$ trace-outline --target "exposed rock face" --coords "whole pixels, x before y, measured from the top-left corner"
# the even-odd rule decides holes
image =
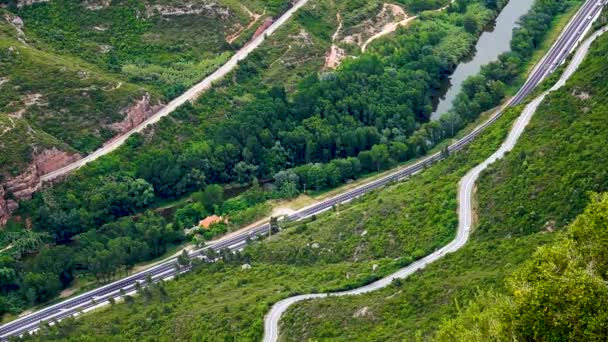
[[[9,215],[9,211],[7,202],[4,197],[5,197],[5,192],[4,188],[1,184],[0,187],[0,225],[5,225]]]
[[[12,26],[16,33],[17,37],[18,40],[25,45],[27,45],[27,41],[24,31],[23,33],[24,24],[23,20],[19,17],[10,13],[4,13],[3,18],[7,23]]]
[[[252,40],[260,36],[266,29],[272,25],[273,21],[274,20],[270,17],[269,17],[264,20],[264,22],[258,28],[255,32],[252,38]]]
[[[49,150],[45,150],[41,153],[36,156],[34,162],[36,166],[39,175],[43,175],[52,172],[77,161],[83,157],[78,154],[71,154],[64,151],[60,151],[54,148]]]
[[[83,0],[83,4],[87,9],[92,10],[97,10],[102,9],[109,6],[111,4],[111,0]]]
[[[158,4],[146,6],[146,16],[150,17],[154,15],[160,15],[164,17],[188,15],[198,15],[203,14],[211,16],[216,16],[222,18],[226,18],[230,16],[230,12],[228,8],[224,8],[214,1],[204,0],[200,0],[196,1],[183,1],[183,2],[170,5]]]
[[[76,161],[82,157],[78,154],[73,154],[53,148],[52,149],[44,150],[36,155],[33,161],[30,165],[24,172],[17,176],[7,178],[0,186],[0,225],[5,224],[10,214],[18,208],[18,201],[31,199],[33,193],[41,187],[40,176],[58,169]]]
[[[31,164],[26,170],[26,171],[15,177],[9,179],[4,182],[5,190],[13,195],[15,199],[19,200],[26,199],[30,199],[32,194],[39,189],[40,185],[39,179],[39,175],[35,164]]]
[[[125,118],[120,122],[112,124],[111,126],[114,130],[118,132],[118,135],[124,134],[140,124],[164,107],[164,105],[160,104],[155,105],[151,105],[150,100],[150,96],[147,92],[142,99],[129,108],[123,111]]]
[[[50,0],[17,0],[17,7],[28,6],[33,4],[38,3],[48,2]]]

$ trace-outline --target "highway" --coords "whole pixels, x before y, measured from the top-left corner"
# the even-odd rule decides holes
[[[144,285],[148,275],[155,281],[169,279],[177,274],[187,272],[188,268],[176,269],[177,259],[172,258],[146,270],[31,313],[5,324],[0,327],[0,340],[37,330],[40,324],[78,315],[82,312],[108,303],[108,298],[120,298],[122,289],[125,293],[134,292],[136,282]],[[588,0],[581,8],[547,54],[533,71],[527,81],[514,98],[505,105],[519,104],[541,81],[566,59],[567,55],[577,46],[580,40],[589,29],[594,18],[598,18],[602,6],[596,6],[597,1]],[[443,158],[440,152],[427,157],[412,165],[398,170],[386,176],[324,201],[301,210],[287,217],[290,220],[299,220],[329,210],[335,205],[347,202],[362,195],[392,182],[401,180],[423,170],[427,166],[439,161]],[[238,250],[244,247],[250,239],[268,232],[270,225],[264,224],[247,231],[231,235],[211,245],[190,253],[190,258],[200,258],[208,248],[218,251],[223,249]],[[499,118],[503,111],[498,111],[490,118],[465,136],[448,147],[450,153],[460,150],[476,137],[488,126]],[[409,266],[413,271],[401,271],[392,277],[406,276],[430,262],[425,257]],[[266,335],[271,337],[270,341],[276,340],[277,332],[270,334],[266,325]],[[373,283],[359,290],[368,292],[375,289]],[[307,1],[303,0],[296,4],[292,9],[302,5]],[[440,251],[449,252],[448,246],[457,246],[452,243]],[[461,228],[456,239],[461,239]],[[466,234],[463,244],[468,236],[468,230]]]
[[[279,322],[284,312],[292,305],[300,301],[338,296],[348,296],[364,294],[381,289],[390,285],[394,279],[403,279],[450,253],[457,251],[465,245],[469,238],[473,220],[473,195],[475,183],[482,171],[497,160],[501,158],[514,147],[533,115],[548,93],[560,89],[581,63],[586,55],[592,42],[608,29],[604,28],[585,41],[559,80],[550,90],[543,93],[528,104],[517,119],[507,137],[498,150],[480,164],[469,171],[459,182],[458,200],[459,206],[458,210],[459,220],[457,235],[449,244],[386,277],[365,286],[351,290],[341,292],[300,295],[284,299],[275,304],[265,318],[265,329],[264,342],[274,342],[278,340],[279,334]]]
[[[174,111],[180,106],[189,101],[195,100],[199,95],[210,88],[213,83],[221,79],[238,65],[238,62],[244,59],[264,41],[267,37],[271,35],[279,28],[300,8],[306,4],[309,0],[299,0],[260,35],[246,45],[238,51],[223,65],[210,75],[181,95],[170,102],[161,110],[128,132],[112,140],[97,150],[77,161],[40,177],[42,183],[47,182],[65,175],[119,148],[132,134],[141,132],[148,126],[156,123],[162,118],[168,115]]]

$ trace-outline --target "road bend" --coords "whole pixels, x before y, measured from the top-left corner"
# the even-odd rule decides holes
[[[582,62],[587,53],[592,42],[603,33],[608,31],[608,26],[592,34],[580,47],[558,82],[549,90],[543,93],[529,103],[515,122],[506,139],[497,151],[488,158],[468,172],[459,182],[458,200],[459,204],[458,214],[459,222],[456,238],[447,245],[431,254],[388,276],[370,284],[356,289],[341,292],[301,295],[288,298],[280,301],[275,304],[265,318],[265,329],[264,342],[273,342],[278,340],[279,334],[278,326],[282,315],[290,306],[300,301],[337,296],[348,296],[364,294],[381,289],[391,284],[394,279],[403,279],[450,253],[457,251],[465,245],[469,237],[473,222],[473,192],[476,181],[483,170],[496,161],[502,158],[508,151],[512,150],[527,125],[541,103],[549,93],[561,88]]]
[[[136,288],[137,283],[145,287],[149,279],[154,282],[169,279],[179,274],[190,271],[190,267],[179,267],[176,258],[170,258],[148,269],[23,316],[0,327],[0,340],[4,341],[10,337],[32,332],[37,330],[41,324],[57,321],[67,317],[78,315],[101,305],[107,305],[110,299],[118,299],[125,293],[132,293]],[[567,58],[567,52],[572,51],[590,27],[593,20],[599,16],[602,6],[597,6],[595,1],[588,0],[581,8],[547,54],[535,68],[517,96],[522,99],[529,95],[538,83]],[[439,153],[435,153],[411,165],[397,170],[383,177],[331,198],[305,208],[287,217],[288,220],[298,220],[321,213],[332,208],[332,206],[350,201],[380,187],[408,177],[421,171],[427,166],[439,161],[444,157]],[[240,250],[251,241],[269,232],[269,224],[265,224],[234,234],[188,254],[192,258],[203,258],[208,250]],[[458,151],[469,143],[501,115],[503,111],[499,111],[468,134],[447,147],[450,152]],[[280,314],[292,303],[287,300],[277,303],[269,317],[275,317],[266,323],[266,336],[271,340],[275,340],[278,333],[276,328]],[[417,261],[394,275],[390,278],[405,277],[428,264],[433,256],[438,259],[437,253],[424,259]],[[450,252],[459,248],[459,244],[464,244],[467,238],[470,227],[459,230],[456,240],[436,253]],[[274,23],[267,33],[272,33],[300,7],[307,2],[303,0],[294,5],[291,10]],[[357,290],[361,293],[372,291],[388,284],[391,280],[385,279]],[[328,294],[319,294],[299,299],[324,297]],[[257,42],[253,42],[248,49],[253,49]],[[510,101],[504,107],[518,102]],[[464,216],[460,221],[467,222]],[[462,200],[463,206],[468,204]]]

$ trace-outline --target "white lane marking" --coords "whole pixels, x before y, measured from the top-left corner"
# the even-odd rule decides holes
[[[513,148],[538,107],[549,92],[559,89],[576,70],[586,55],[592,42],[607,30],[607,26],[592,35],[581,45],[571,63],[558,82],[548,91],[543,93],[527,105],[514,124],[509,134],[499,149],[489,157],[466,174],[459,183],[459,226],[456,238],[447,245],[435,252],[384,278],[373,283],[353,290],[335,293],[313,294],[303,295],[287,298],[276,303],[265,317],[265,329],[264,342],[274,342],[278,340],[278,324],[283,313],[293,304],[303,300],[321,298],[332,296],[342,296],[363,294],[380,289],[387,286],[396,278],[405,278],[447,254],[456,251],[465,245],[469,238],[472,222],[472,194],[475,182],[483,170]]]

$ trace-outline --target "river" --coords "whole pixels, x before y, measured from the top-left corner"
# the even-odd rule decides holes
[[[510,0],[498,16],[493,27],[482,34],[477,43],[471,58],[458,65],[447,85],[447,92],[440,98],[435,111],[431,117],[434,121],[451,109],[452,103],[461,90],[463,83],[468,77],[479,73],[482,66],[496,60],[499,55],[510,50],[510,42],[512,38],[513,29],[517,26],[517,22],[519,18],[529,12],[535,0]]]

